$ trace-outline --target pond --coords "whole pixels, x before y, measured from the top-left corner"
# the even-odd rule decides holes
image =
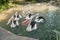
[[[41,13],[40,12],[40,16],[43,16],[46,20],[46,22],[44,23],[39,23],[38,25],[38,29],[36,31],[28,32],[26,30],[27,25],[23,27],[21,26],[21,22],[25,20],[23,19],[22,18],[19,22],[20,25],[15,28],[11,28],[8,24],[8,26],[6,25],[7,21],[7,20],[0,23],[0,27],[1,26],[6,29],[17,35],[22,36],[24,36],[34,38],[41,40],[56,40],[56,34],[52,31],[55,29],[59,30],[60,32],[60,8],[59,10],[53,11],[49,11],[45,12],[45,11]]]

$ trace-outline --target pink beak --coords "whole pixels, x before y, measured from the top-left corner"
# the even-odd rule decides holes
[[[30,23],[30,20],[26,20],[22,22],[22,26],[24,26]]]

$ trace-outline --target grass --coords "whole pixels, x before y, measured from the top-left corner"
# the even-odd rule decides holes
[[[2,4],[4,5],[0,4],[0,12],[1,12],[10,8],[13,7],[17,6],[19,4],[14,4],[10,2],[8,3],[6,3]]]

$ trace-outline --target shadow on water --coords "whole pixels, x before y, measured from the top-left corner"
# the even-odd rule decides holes
[[[52,30],[56,29],[60,31],[60,10],[56,10],[56,11],[48,11],[48,12],[41,13],[40,16],[43,16],[46,19],[46,22],[45,23],[40,23],[38,24],[38,29],[36,31],[32,31],[32,32],[26,32],[26,28],[27,26],[24,27],[21,26],[21,23],[23,21],[23,19],[20,20],[20,26],[16,27],[16,28],[10,28],[9,26],[6,25],[2,25],[5,26],[4,28],[6,28],[8,30],[16,34],[21,36],[27,36],[27,37],[36,38],[40,40],[56,40],[56,36],[55,36],[55,33]],[[5,22],[5,24],[7,23]],[[7,27],[6,27],[7,26]]]

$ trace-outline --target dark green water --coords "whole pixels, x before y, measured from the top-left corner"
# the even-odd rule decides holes
[[[54,29],[58,29],[56,30],[60,31],[60,9],[55,11],[51,11],[47,12],[49,11],[41,13],[40,16],[43,16],[46,20],[46,22],[44,23],[39,23],[38,25],[38,29],[35,31],[30,32],[26,32],[26,29],[27,25],[24,27],[21,26],[21,23],[21,22],[25,20],[23,19],[21,19],[19,23],[20,23],[20,25],[15,28],[9,28],[11,27],[6,25],[7,21],[7,20],[3,22],[0,23],[1,26],[6,29],[17,35],[29,37],[34,38],[36,38],[40,40],[56,40],[56,36],[54,35],[56,35],[53,31]]]

